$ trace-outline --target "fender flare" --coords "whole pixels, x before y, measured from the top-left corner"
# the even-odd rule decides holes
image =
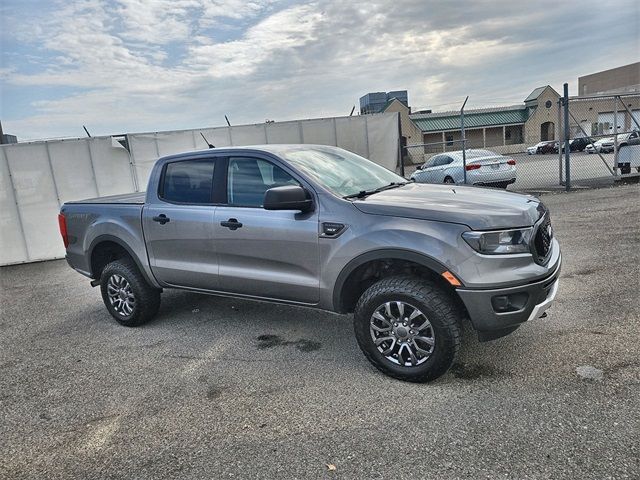
[[[432,257],[416,251],[401,249],[388,248],[369,251],[358,256],[347,263],[340,272],[334,285],[332,300],[334,312],[344,313],[342,302],[342,292],[344,285],[351,274],[357,268],[364,264],[373,260],[388,259],[393,259],[411,261],[427,268],[436,274],[440,275],[449,269],[446,266]]]
[[[100,243],[107,242],[115,243],[122,247],[128,253],[147,282],[148,283],[155,287],[159,286],[157,282],[154,278],[150,278],[141,261],[131,248],[121,239],[115,236],[107,234],[102,234],[93,239],[90,245],[87,253],[89,261],[89,266],[91,278],[96,278],[92,269],[92,256],[95,249]]]

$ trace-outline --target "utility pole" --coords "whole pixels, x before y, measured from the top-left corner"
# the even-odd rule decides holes
[[[2,126],[1,120],[0,122],[0,144],[3,144],[4,136]]]

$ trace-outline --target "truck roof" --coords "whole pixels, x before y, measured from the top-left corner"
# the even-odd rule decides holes
[[[261,151],[276,154],[290,150],[294,150],[302,148],[311,149],[337,149],[340,147],[314,144],[257,144],[259,145],[236,146],[230,146],[211,148],[202,150],[188,151],[160,157],[160,160],[178,159],[183,157],[204,156],[213,152],[217,153],[232,152],[236,152]]]

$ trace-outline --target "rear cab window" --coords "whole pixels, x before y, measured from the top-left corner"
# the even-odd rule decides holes
[[[165,167],[161,181],[159,193],[159,198],[170,203],[191,204],[209,204],[213,203],[213,182],[215,163],[214,159],[205,159],[201,160],[187,160],[168,163]]]

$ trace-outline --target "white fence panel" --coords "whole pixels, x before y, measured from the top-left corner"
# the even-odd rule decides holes
[[[366,116],[354,117],[336,118],[337,145],[343,148],[366,158],[369,156],[368,145]]]
[[[310,144],[331,145],[335,146],[338,145],[337,140],[335,119],[323,119],[303,120],[299,122],[301,126],[302,134],[302,143]]]
[[[150,173],[155,162],[160,156],[158,145],[156,138],[156,134],[153,133],[149,134],[136,134],[127,136],[131,155],[133,160],[138,186],[138,190],[145,191]]]
[[[229,127],[231,137],[232,145],[237,146],[258,145],[267,143],[266,137],[265,124],[258,124],[254,125],[246,125]]]
[[[194,136],[195,131],[176,131],[172,132],[160,132],[155,134],[155,136],[158,147],[159,156],[165,156],[188,151],[192,151],[198,148]]]
[[[58,229],[57,216],[60,206],[45,142],[36,144],[12,145],[3,147],[7,158],[23,228],[28,256],[28,260],[33,261],[60,257],[64,255],[64,250]]]
[[[28,254],[24,240],[21,223],[10,174],[7,160],[4,149],[0,149],[0,261],[0,265],[24,262],[28,260]]]
[[[373,115],[364,117],[367,119],[368,158],[376,163],[385,167],[391,170],[396,170],[398,163],[400,140],[399,132],[395,137],[389,132],[398,132],[400,128],[398,124],[399,120],[397,116],[387,115]]]
[[[99,196],[106,196],[133,192],[136,190],[129,152],[117,141],[111,137],[94,137],[88,142],[97,185]]]
[[[298,121],[292,122],[270,123],[265,125],[266,131],[266,137],[267,143],[274,144],[295,144],[302,143],[301,130]]]
[[[68,201],[92,198],[99,196],[89,149],[88,139],[54,142],[48,142],[46,146],[49,152],[54,180],[56,186],[59,202],[63,203]]]
[[[198,135],[202,141],[198,148],[208,148],[208,145],[204,143],[204,139],[201,138],[203,134],[207,141],[216,147],[224,147],[232,145],[230,134],[230,129],[227,127],[220,127],[218,128],[206,129],[198,130]],[[200,135],[201,131],[202,135]]]

